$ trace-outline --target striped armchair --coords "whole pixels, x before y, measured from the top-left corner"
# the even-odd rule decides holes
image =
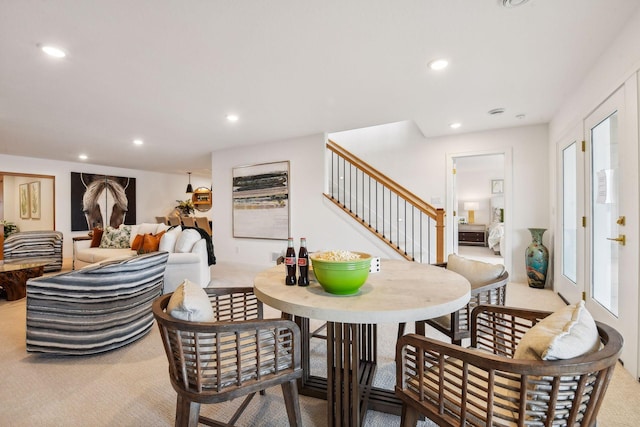
[[[81,269],[48,277],[30,279],[27,283],[26,326],[26,346],[28,352],[79,355],[99,353],[121,347],[137,340],[149,332],[153,325],[152,301],[162,294],[165,268],[168,256],[168,252],[155,252],[120,260],[108,261]]]
[[[63,255],[62,257],[63,235],[60,231],[25,231],[12,234],[5,239],[3,247],[5,261],[11,263],[34,262],[45,262],[48,264],[43,267],[45,272],[61,271],[62,267]]]

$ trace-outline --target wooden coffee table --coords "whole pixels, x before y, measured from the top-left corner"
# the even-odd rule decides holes
[[[42,262],[26,263],[6,263],[0,264],[0,287],[4,289],[8,301],[17,300],[26,297],[26,283],[28,279],[42,276],[44,271],[44,266],[48,264]]]

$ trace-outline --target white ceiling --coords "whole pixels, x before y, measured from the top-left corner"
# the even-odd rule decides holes
[[[267,142],[326,132],[334,132],[405,120],[414,120],[426,136],[431,136],[548,122],[567,94],[571,93],[640,4],[638,0],[532,0],[518,8],[502,8],[499,0],[327,0],[233,0],[0,0],[0,153],[74,161],[81,152],[88,154],[90,163],[149,170],[209,174],[211,150]],[[47,57],[35,47],[40,43],[57,44],[69,53],[62,61]],[[450,68],[436,74],[425,65],[437,56],[450,59]],[[240,121],[231,125],[224,117],[232,111],[240,116]],[[498,106],[507,109],[501,116],[489,116],[487,111]],[[134,147],[130,142],[137,137],[145,140],[144,147]],[[462,121],[463,127],[453,132],[447,124]]]

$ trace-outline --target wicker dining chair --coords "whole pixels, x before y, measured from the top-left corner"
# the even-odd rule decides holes
[[[299,328],[293,321],[279,319],[262,319],[262,303],[254,296],[252,288],[205,288],[213,309],[215,318],[213,322],[180,321],[165,311],[172,294],[167,294],[153,301],[153,312],[159,327],[169,365],[169,373],[172,386],[177,393],[175,426],[196,426],[199,422],[209,425],[233,425],[256,393],[275,385],[281,385],[290,426],[301,426],[297,380],[302,376]],[[244,401],[228,422],[220,422],[200,415],[200,405],[228,401],[243,396]]]
[[[398,342],[396,348],[397,371],[395,393],[403,402],[401,426],[415,426],[421,414],[440,426],[593,426],[622,348],[622,337],[615,329],[596,321],[597,335],[594,345],[602,344],[599,350],[563,360],[545,360],[514,357],[524,334],[550,313],[545,312],[486,305],[476,307],[472,313],[472,348],[465,348],[415,334],[404,335]]]
[[[424,328],[427,324],[450,338],[453,344],[461,345],[463,339],[470,337],[470,318],[471,312],[476,306],[484,304],[505,305],[507,285],[510,276],[503,265],[494,265],[457,256],[453,254],[449,256],[450,263],[434,264],[439,267],[448,268],[462,275],[469,280],[471,286],[470,299],[466,305],[457,311],[436,318],[415,322],[416,332],[424,335]],[[404,334],[404,324],[399,325],[398,339]],[[475,276],[473,272],[480,268],[483,272]]]
[[[195,225],[199,228],[204,230],[210,235],[212,235],[212,230],[210,226],[209,221],[207,217],[196,217],[195,220]]]
[[[180,217],[171,215],[173,216],[167,216],[168,221],[168,225],[172,226],[176,226],[181,225],[181,222]]]
[[[196,227],[196,225],[195,218],[186,216],[181,217],[182,226],[195,227]]]

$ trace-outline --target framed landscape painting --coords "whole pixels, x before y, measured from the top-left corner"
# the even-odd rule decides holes
[[[41,219],[41,190],[40,181],[36,181],[29,183],[29,200],[30,215],[32,219]]]
[[[289,199],[289,161],[259,164],[233,168],[233,237],[248,238],[287,240],[290,232],[289,215],[290,208]]]
[[[19,197],[20,219],[26,219],[30,218],[30,209],[29,184],[19,184]]]

